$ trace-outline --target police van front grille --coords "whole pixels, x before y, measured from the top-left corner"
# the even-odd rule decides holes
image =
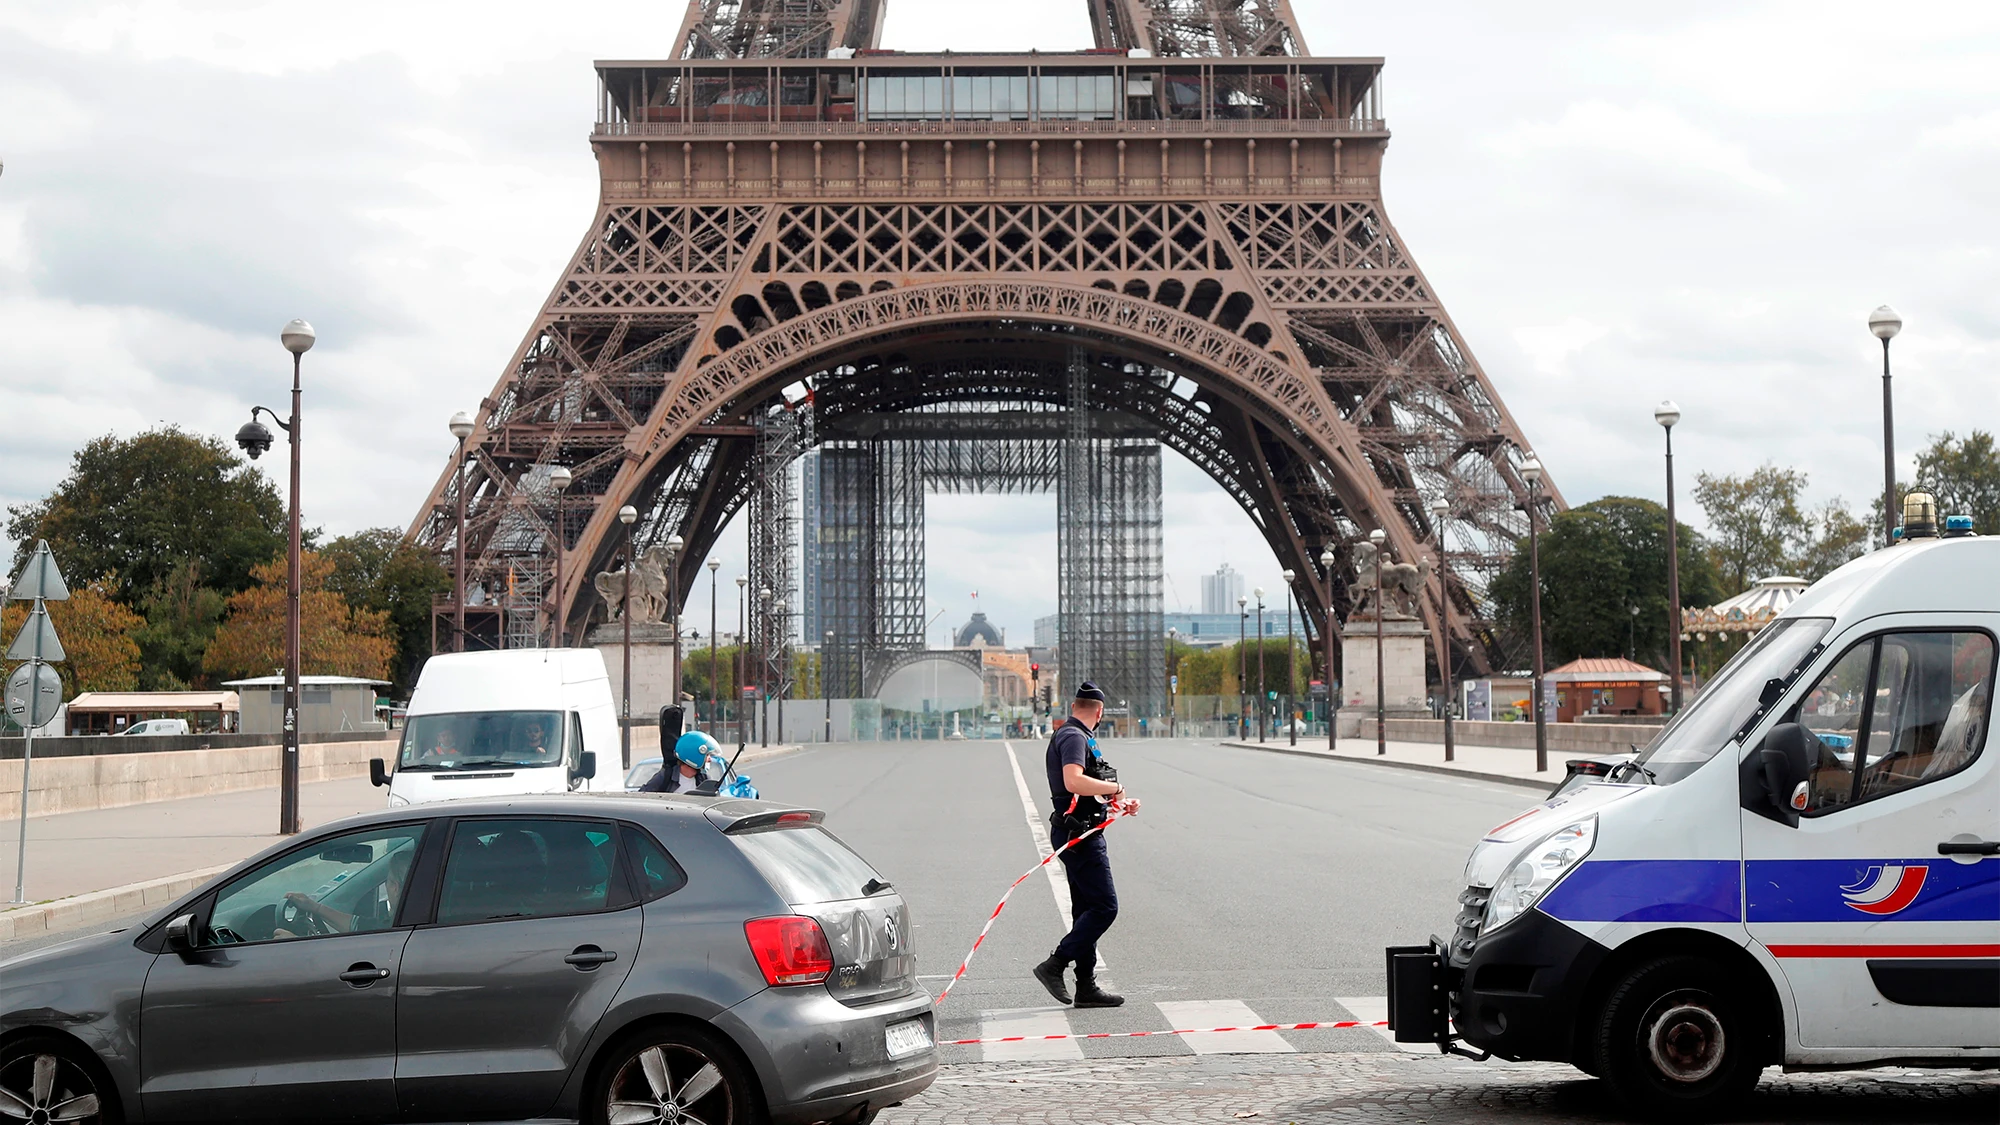
[[[1488,888],[1470,887],[1459,896],[1460,910],[1455,921],[1455,929],[1450,952],[1452,960],[1462,962],[1469,958],[1477,938],[1492,891]]]

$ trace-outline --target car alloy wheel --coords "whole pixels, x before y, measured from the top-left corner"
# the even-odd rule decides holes
[[[0,1121],[23,1121],[35,1125],[48,1125],[59,1122],[92,1122],[102,1120],[101,1099],[92,1075],[69,1058],[51,1052],[23,1053],[0,1064]]]
[[[635,1054],[614,1075],[608,1090],[608,1125],[737,1125],[746,1119],[735,1092],[717,1062],[693,1045],[674,1042],[649,1044]]]

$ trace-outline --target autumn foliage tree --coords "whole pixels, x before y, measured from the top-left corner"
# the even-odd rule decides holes
[[[63,679],[66,698],[87,691],[129,691],[137,688],[140,666],[140,648],[135,635],[144,624],[143,618],[112,599],[117,586],[115,577],[108,574],[71,588],[69,600],[46,602],[51,621],[67,656],[63,662],[51,662]],[[17,601],[7,603],[0,617],[0,638],[10,645],[27,620],[32,603]],[[9,673],[19,665],[10,663],[5,670]]]
[[[387,680],[397,648],[388,613],[350,607],[342,596],[328,587],[334,564],[313,551],[303,554],[301,606],[301,675],[340,675]],[[284,665],[287,563],[281,558],[252,569],[253,586],[229,597],[225,620],[209,643],[204,658],[204,669],[220,678],[246,678],[273,674]]]

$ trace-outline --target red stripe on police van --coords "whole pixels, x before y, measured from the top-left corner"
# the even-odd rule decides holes
[[[1767,945],[1773,956],[1783,959],[1810,958],[1973,958],[2000,957],[2000,944],[1915,945]]]

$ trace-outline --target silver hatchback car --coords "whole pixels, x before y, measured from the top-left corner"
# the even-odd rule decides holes
[[[442,803],[350,817],[269,849],[139,925],[0,961],[0,1120],[381,1122],[577,1120],[597,1125],[863,1122],[929,1087],[937,1070],[931,997],[917,986],[909,909],[891,885],[822,825],[822,813],[761,802],[677,796],[572,794]]]

